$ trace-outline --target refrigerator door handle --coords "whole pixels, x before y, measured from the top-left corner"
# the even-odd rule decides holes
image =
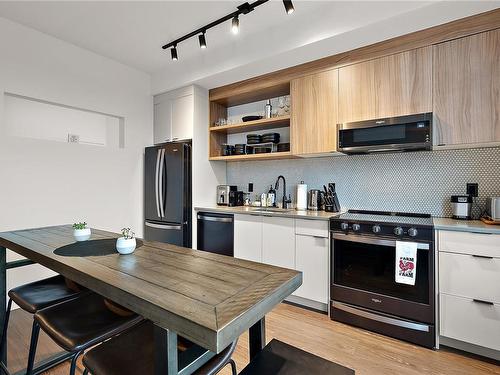
[[[175,225],[161,224],[157,224],[153,223],[145,222],[145,225],[152,228],[170,230],[182,230],[182,225]]]
[[[156,165],[155,178],[155,194],[156,204],[157,216],[160,217],[159,194],[159,190],[158,192],[159,186],[159,170],[161,154],[161,150],[159,149],[158,148],[157,155]]]
[[[163,203],[164,191],[163,177],[164,173],[163,174],[164,169],[165,153],[165,149],[161,149],[160,167],[159,174],[160,174],[159,179],[160,192],[159,197],[160,217],[162,218],[165,216],[164,211]]]

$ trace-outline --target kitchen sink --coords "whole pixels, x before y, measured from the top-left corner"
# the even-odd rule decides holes
[[[291,209],[287,209],[268,207],[255,207],[257,208],[252,208],[251,211],[258,212],[264,212],[283,213],[287,213],[295,210]]]

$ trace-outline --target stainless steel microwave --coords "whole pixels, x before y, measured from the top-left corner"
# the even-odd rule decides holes
[[[403,116],[388,118],[338,124],[338,151],[347,154],[357,154],[383,152],[397,152],[423,150],[430,150],[432,146],[432,113],[424,113],[413,115]]]

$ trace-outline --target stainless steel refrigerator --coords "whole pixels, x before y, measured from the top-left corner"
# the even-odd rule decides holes
[[[192,226],[191,211],[191,142],[175,142],[145,148],[145,224],[144,231],[146,240],[163,242],[191,248],[191,230]]]

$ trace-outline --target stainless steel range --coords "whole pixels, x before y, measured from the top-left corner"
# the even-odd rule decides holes
[[[330,220],[331,240],[331,268],[330,315],[331,319],[354,325],[431,348],[435,347],[435,261],[433,224],[430,215],[420,214],[352,210]],[[416,251],[416,269],[413,276],[414,285],[404,284],[395,280],[396,266],[396,250],[398,241],[410,242]]]

